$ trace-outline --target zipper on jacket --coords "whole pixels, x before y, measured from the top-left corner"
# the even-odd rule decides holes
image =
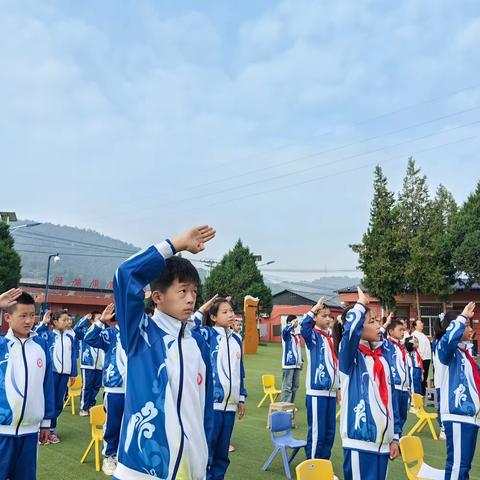
[[[28,386],[28,367],[25,350],[25,344],[28,339],[23,342],[19,339],[21,346],[25,372],[25,385],[24,394],[21,412],[19,420],[17,424],[16,431],[16,435],[18,435],[19,429],[23,420],[25,412],[26,406]]]
[[[64,349],[63,336],[63,332],[60,332],[61,348],[61,370],[60,374],[63,374],[64,366]]]
[[[228,359],[229,379],[229,392],[225,403],[224,412],[226,411],[230,397],[231,397],[232,383],[231,362],[230,356],[229,339],[227,331],[226,333],[227,351]]]
[[[180,368],[179,381],[179,387],[177,399],[177,415],[179,420],[181,432],[181,436],[179,449],[176,461],[174,467],[171,479],[176,479],[182,456],[183,456],[184,442],[185,433],[181,416],[181,405],[183,390],[184,368],[184,364],[182,346],[182,340],[186,324],[187,323],[182,322],[178,338],[178,348]]]

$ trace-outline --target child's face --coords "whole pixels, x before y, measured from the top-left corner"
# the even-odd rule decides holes
[[[330,309],[326,308],[320,311],[319,311],[315,317],[315,322],[317,327],[321,329],[328,329],[328,328],[330,324],[331,317],[330,316]]]
[[[219,305],[218,311],[216,316],[212,315],[211,317],[214,322],[216,326],[224,328],[233,327],[235,320],[234,312],[231,306],[228,302],[224,302]]]
[[[73,321],[71,317],[69,316],[67,321],[66,324],[66,328],[67,330],[72,328]]]
[[[163,292],[156,291],[152,292],[152,298],[157,308],[164,313],[181,321],[188,320],[192,314],[196,301],[198,287],[196,283],[182,283],[175,279],[173,283]]]
[[[15,335],[20,338],[27,338],[29,334],[33,327],[35,320],[35,305],[26,305],[18,304],[12,313],[5,313],[5,320],[9,323],[10,327]]]
[[[418,348],[419,344],[418,339],[415,337],[413,337],[413,342],[414,348]]]
[[[233,330],[237,333],[241,333],[242,327],[242,325],[240,321],[239,320],[235,320],[233,326]]]
[[[368,312],[364,324],[364,328],[361,339],[370,342],[375,342],[379,340],[380,336],[380,324],[376,320],[376,319],[371,317]]]
[[[71,320],[70,316],[67,314],[62,314],[53,324],[55,329],[61,332],[67,330],[68,326],[68,325]]]
[[[404,323],[397,325],[394,329],[390,330],[389,334],[390,336],[391,337],[396,340],[403,340],[405,328],[403,324]]]

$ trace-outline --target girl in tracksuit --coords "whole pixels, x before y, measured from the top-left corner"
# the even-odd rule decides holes
[[[54,389],[55,401],[55,414],[52,420],[50,430],[49,443],[56,444],[61,441],[55,432],[57,420],[63,409],[64,401],[69,382],[72,384],[78,373],[77,368],[77,355],[74,336],[70,333],[66,333],[69,314],[63,311],[52,313],[48,310],[45,315],[42,323],[37,326],[36,333],[44,338],[48,342],[53,368]],[[51,322],[53,329],[49,330],[48,326]]]
[[[83,342],[96,349],[100,349],[105,352],[105,359],[103,372],[104,398],[104,406],[107,414],[103,441],[103,453],[104,458],[102,469],[107,475],[113,475],[116,467],[121,424],[124,410],[125,398],[126,355],[120,341],[120,331],[115,318],[114,304],[110,304],[104,311],[100,319],[91,326],[85,335]]]
[[[282,393],[279,401],[283,402],[294,403],[299,384],[301,370],[303,366],[302,350],[301,346],[300,337],[295,331],[298,325],[298,321],[296,315],[288,315],[285,328],[282,331],[282,370],[283,374],[282,383]]]
[[[104,361],[104,353],[102,349],[93,347],[84,341],[85,336],[92,323],[99,320],[101,314],[98,312],[92,312],[79,320],[73,329],[75,333],[77,341],[81,341],[81,361],[82,383],[82,389],[80,411],[80,416],[88,416],[90,408],[96,405],[96,398],[102,385],[102,376]]]
[[[332,339],[327,330],[330,322],[329,309],[324,307],[322,298],[305,316],[301,324],[301,334],[305,342],[307,357],[306,388],[306,400],[308,427],[307,444],[306,450],[307,458],[329,459],[335,436],[336,424],[336,413],[337,393],[339,382],[338,362]]]
[[[395,409],[398,411],[398,430],[401,434],[407,418],[411,384],[410,378],[409,359],[406,349],[403,342],[405,327],[402,321],[397,319],[392,319],[390,315],[387,321],[381,331],[383,338],[383,354],[390,365],[394,390],[393,400]]]
[[[237,411],[241,420],[245,413],[245,401],[247,394],[244,384],[245,373],[243,363],[242,338],[231,329],[235,320],[233,308],[229,299],[216,296],[199,309],[195,315],[195,321],[205,338],[209,347],[213,376],[214,425],[211,443],[211,449],[207,476],[207,480],[220,480],[224,478],[230,461],[228,457],[230,441]],[[200,327],[203,319],[204,326]]]
[[[397,413],[394,408],[391,369],[383,353],[383,344],[380,340],[380,325],[367,314],[368,297],[359,289],[359,298],[354,307],[344,314],[343,333],[335,329],[340,344],[339,361],[342,397],[340,426],[344,455],[344,480],[383,480],[387,478],[388,460],[396,458],[399,453],[398,441],[400,432],[398,428]]]
[[[406,343],[405,341],[405,347],[407,350],[409,355],[408,362],[410,370],[410,378],[412,390],[412,393],[422,394],[422,386],[424,371],[423,361],[418,350],[418,341],[416,337],[410,337]]]
[[[478,431],[480,424],[480,374],[477,365],[467,349],[467,343],[471,338],[472,330],[470,322],[474,315],[475,303],[471,302],[464,309],[461,315],[457,316],[452,312],[447,312],[439,325],[443,333],[438,341],[437,352],[439,363],[439,371],[440,388],[442,392],[440,409],[446,437],[447,455],[445,471],[445,480],[461,480],[468,479],[472,461],[475,451]]]

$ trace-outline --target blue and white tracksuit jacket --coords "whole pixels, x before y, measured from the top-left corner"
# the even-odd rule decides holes
[[[203,317],[202,312],[196,311],[194,318],[195,324],[204,337],[209,347],[212,366],[213,386],[213,393],[214,409],[221,411],[232,411],[236,412],[238,403],[245,402],[247,392],[244,383],[245,372],[244,368],[243,359],[242,338],[231,330],[228,334],[224,328],[216,327],[201,326]]]
[[[337,390],[339,385],[339,374],[338,369],[335,363],[333,354],[326,338],[315,329],[314,313],[310,312],[304,316],[301,325],[301,334],[305,342],[307,358],[306,387],[306,395],[336,397]]]
[[[392,376],[389,364],[384,357],[380,357],[385,372],[388,390],[388,396],[387,409],[380,398],[380,390],[377,383],[374,379],[374,362],[373,358],[362,353],[358,348],[361,343],[370,348],[369,344],[361,339],[364,327],[366,307],[358,302],[347,314],[339,352],[339,362],[342,397],[340,426],[343,448],[357,450],[380,454],[389,454],[389,444],[394,440],[398,440],[400,431],[394,432],[394,426],[399,422],[395,421],[398,414],[393,408],[392,398],[393,394]],[[381,341],[377,344],[383,350]]]
[[[211,365],[208,347],[201,333],[194,331],[194,322],[182,322],[157,310],[151,319],[145,314],[144,301],[144,287],[157,277],[165,267],[165,260],[176,253],[171,242],[166,241],[140,252],[123,263],[116,272],[114,282],[116,317],[119,324],[121,341],[127,355],[127,386],[117,468],[114,477],[119,480],[174,479],[178,476],[191,480],[203,480],[206,476],[209,454],[209,443],[213,426],[213,395]]]
[[[0,436],[23,436],[37,433],[40,428],[49,428],[51,421],[55,416],[54,411],[54,396],[52,364],[48,346],[44,339],[32,331],[27,339],[19,340],[9,328],[5,336],[0,338]]]
[[[56,329],[52,330],[48,330],[48,325],[41,323],[36,328],[36,333],[46,340],[49,348],[52,361],[53,372],[62,375],[69,375],[70,377],[74,377],[78,375],[77,360],[77,355],[75,337],[71,333],[65,332],[60,332]]]
[[[77,339],[81,341],[81,369],[103,370],[104,360],[104,351],[100,348],[93,347],[84,341],[84,338],[91,325],[89,319],[86,317],[82,317],[73,328]]]
[[[446,332],[438,342],[436,352],[438,359],[438,373],[439,387],[441,392],[440,407],[442,422],[448,421],[466,423],[480,427],[480,400],[474,378],[472,367],[465,354],[460,350],[469,347],[461,341],[465,328],[466,318],[461,315],[451,322]]]
[[[293,331],[295,330],[293,322],[291,322],[282,330],[282,369],[294,369],[299,368],[303,363],[301,344],[299,336]]]
[[[408,357],[409,373],[410,382],[412,393],[422,394],[423,369],[418,357],[418,352],[415,348],[414,351],[409,353]]]
[[[385,330],[381,327],[381,332],[383,336],[383,344],[382,349],[384,357],[385,357],[390,365],[394,385],[395,389],[408,392],[411,387],[411,380],[409,366],[410,368],[410,362],[408,352],[405,352],[405,363],[403,360],[403,356],[402,351],[399,346],[386,336]]]

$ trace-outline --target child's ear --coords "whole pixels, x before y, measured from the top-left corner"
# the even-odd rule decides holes
[[[156,290],[152,292],[151,297],[151,298],[153,302],[156,306],[160,303],[161,303],[162,299],[163,296],[161,292],[157,290]]]

